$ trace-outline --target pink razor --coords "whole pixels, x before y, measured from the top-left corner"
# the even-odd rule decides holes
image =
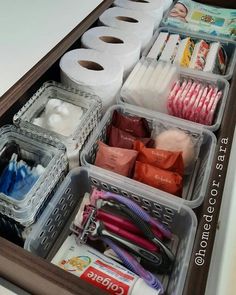
[[[99,209],[97,212],[97,218],[103,221],[104,222],[111,223],[117,226],[124,228],[128,231],[135,234],[142,235],[142,231],[134,224],[127,219],[120,216],[111,214]],[[152,228],[152,229],[155,235],[161,239],[163,239],[163,234],[157,229],[153,227]]]
[[[158,247],[152,243],[145,239],[127,231],[117,226],[103,221],[103,223],[106,229],[132,242],[149,251],[156,252],[158,252]]]
[[[116,194],[108,192],[100,191],[96,189],[94,189],[92,193],[90,198],[91,204],[95,206],[96,207],[97,200],[101,199],[106,200],[114,200],[120,202],[120,203],[125,205],[138,216],[144,221],[148,223],[151,226],[158,229],[163,235],[165,237],[169,239],[171,239],[172,235],[172,233],[159,221],[150,216],[147,212],[134,202],[131,200],[123,196]]]

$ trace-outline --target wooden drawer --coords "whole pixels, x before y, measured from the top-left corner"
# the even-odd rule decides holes
[[[236,119],[236,103],[235,99],[236,87],[236,69],[231,82],[230,91],[225,110],[221,127],[216,134],[218,139],[214,161],[211,171],[207,195],[202,206],[195,211],[199,222],[187,278],[184,291],[184,295],[204,295],[208,275],[217,224],[222,198],[225,179]],[[64,294],[103,294],[103,292],[81,280],[77,277],[65,272],[44,260],[29,253],[17,246],[0,237],[0,275],[10,281],[21,287],[32,294]],[[23,105],[38,88],[47,80],[54,80],[59,81],[59,67],[58,63],[60,58],[67,50],[78,47],[80,36],[90,27],[95,24],[100,14],[112,4],[112,0],[104,1],[52,50],[37,64],[11,88],[0,98],[0,125],[12,122],[12,117]],[[235,0],[230,0],[226,2],[219,0],[213,0],[203,1],[200,2],[226,7],[236,8],[236,4]],[[209,215],[211,216],[209,223],[204,216]],[[220,163],[222,170],[216,169]]]

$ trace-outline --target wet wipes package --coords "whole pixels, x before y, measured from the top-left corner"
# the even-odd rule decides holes
[[[225,38],[236,39],[236,14],[235,9],[228,9],[217,7],[207,5],[190,0],[182,0],[176,2],[172,7],[165,18],[162,23],[165,25],[176,27],[189,31],[191,31],[213,35]]]

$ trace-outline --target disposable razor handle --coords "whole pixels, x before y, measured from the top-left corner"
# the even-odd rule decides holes
[[[138,205],[133,201],[123,196],[116,194],[108,192],[99,191],[95,188],[92,193],[90,198],[91,202],[92,205],[96,206],[96,203],[98,199],[103,199],[107,200],[108,199],[112,199],[117,201],[125,205],[131,210],[135,212],[138,216],[151,225],[154,226],[161,231],[164,236],[169,239],[173,238],[172,237],[172,234],[162,223],[157,220],[153,218]]]
[[[158,268],[161,267],[162,263],[162,257],[160,254],[153,252],[147,250],[139,246],[114,234],[109,232],[105,229],[102,229],[100,235],[107,237],[117,242],[122,245],[131,252],[137,256],[141,257],[147,261],[149,261],[152,265],[155,264],[158,272]]]
[[[164,289],[160,281],[151,273],[143,268],[138,262],[135,258],[126,251],[118,246],[109,239],[110,238],[102,238],[102,239],[116,254],[121,260],[128,269],[132,271],[138,275],[151,287],[157,290],[157,295],[161,295],[164,293]]]

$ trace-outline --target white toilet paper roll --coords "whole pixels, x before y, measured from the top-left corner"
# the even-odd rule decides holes
[[[102,26],[100,27],[96,27],[92,28],[83,34],[81,41],[83,47],[99,50],[99,51],[108,53],[118,59],[120,63],[124,66],[124,77],[126,77],[131,71],[139,59],[141,47],[141,43],[138,38],[134,35],[123,31],[118,29]]]
[[[105,111],[108,107],[116,102],[116,97],[121,87],[123,79],[123,66],[114,58],[110,55],[106,53],[102,53],[96,50],[90,49],[76,49],[66,53],[60,60],[61,78],[62,83],[68,86],[86,91],[97,95],[101,98],[103,106],[103,111]]]
[[[100,23],[103,25],[119,29],[134,34],[140,39],[141,43],[141,51],[145,48],[152,37],[154,28],[154,21],[149,15],[142,12],[137,11],[118,7],[114,7],[106,10],[99,18]]]
[[[114,2],[114,6],[116,6],[128,9],[135,10],[149,14],[150,16],[154,18],[155,22],[155,30],[159,25],[163,16],[164,10],[166,6],[165,0],[142,0],[138,1],[130,0],[115,0]]]

